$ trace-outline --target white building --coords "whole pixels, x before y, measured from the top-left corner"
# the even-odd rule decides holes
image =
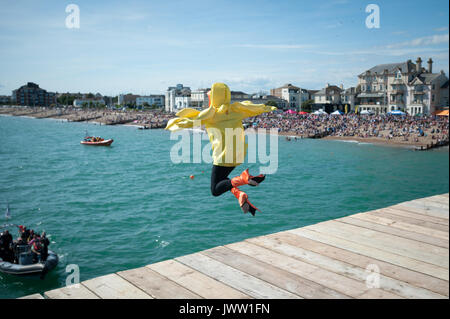
[[[361,88],[361,93],[358,94],[360,110],[371,110],[378,114],[398,110],[404,111],[411,115],[418,114],[431,114],[447,104],[445,97],[448,93],[448,87],[444,87],[448,79],[444,72],[436,73],[432,73],[432,59],[428,59],[428,69],[422,68],[422,59],[419,57],[414,64],[410,59],[405,62],[378,65],[366,71],[358,76],[358,82]]]
[[[169,87],[166,92],[165,95],[165,110],[168,112],[174,112],[180,109],[179,105],[188,105],[186,106],[185,107],[189,107],[189,106],[190,100],[191,91],[189,87],[184,87],[183,84],[178,84],[174,87]],[[182,96],[183,98],[176,101],[176,97],[180,97],[178,96]],[[188,96],[189,96],[189,100],[189,101],[188,100],[184,98]],[[184,102],[189,102],[188,104]]]
[[[205,89],[200,89],[191,92],[191,96],[190,101],[192,107],[197,108],[207,108],[209,105],[209,99],[207,95],[207,92],[211,89],[207,88]]]
[[[175,107],[174,111],[178,111],[184,108],[192,107],[191,106],[191,95],[186,93],[187,94],[182,94],[175,97]]]
[[[295,109],[293,108],[299,109],[301,105],[303,98],[303,101],[308,99],[307,91],[305,89],[302,94],[302,89],[293,85],[289,83],[281,87],[270,90],[270,94],[286,101],[289,108]]]
[[[159,107],[163,107],[164,106],[164,102],[165,96],[163,95],[151,95],[147,96],[140,96],[136,98],[136,105],[139,106],[143,106],[145,103],[149,105],[150,106],[155,105]]]

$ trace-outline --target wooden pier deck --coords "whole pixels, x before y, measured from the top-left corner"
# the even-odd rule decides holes
[[[37,294],[23,298],[81,298],[85,299],[134,298],[192,299],[203,298],[272,298],[434,298],[449,298],[449,193],[401,203],[393,206],[299,228],[250,239],[130,270],[123,271],[88,280],[72,287],[65,287],[46,292],[44,296]]]

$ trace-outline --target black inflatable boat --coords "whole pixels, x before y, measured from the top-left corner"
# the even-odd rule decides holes
[[[47,259],[43,262],[37,262],[33,263],[33,257],[31,252],[27,249],[19,254],[18,263],[13,263],[5,261],[0,257],[0,271],[7,274],[18,275],[38,275],[45,276],[46,273],[51,270],[57,266],[59,260],[57,254],[49,250]]]

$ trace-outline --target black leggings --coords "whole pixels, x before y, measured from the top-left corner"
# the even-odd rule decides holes
[[[211,175],[211,192],[213,196],[219,196],[224,193],[231,190],[232,188],[231,180],[227,176],[233,171],[235,167],[218,166],[214,165],[213,164]]]

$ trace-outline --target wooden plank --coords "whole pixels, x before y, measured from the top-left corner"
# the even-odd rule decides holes
[[[304,278],[275,267],[271,265],[235,251],[226,247],[221,246],[212,249],[201,252],[201,253],[241,271],[265,281],[299,296],[303,298],[326,299],[334,298],[345,299],[350,298],[347,296],[342,294]]]
[[[434,246],[387,234],[360,227],[342,223],[338,221],[332,220],[305,227],[309,229],[357,242],[364,243],[365,245],[388,251],[404,256],[439,266],[445,268],[449,266],[448,250],[441,247]]]
[[[251,297],[241,292],[201,273],[174,260],[169,260],[145,266],[165,277],[190,290],[203,298],[214,299],[249,299]]]
[[[422,288],[447,296],[449,295],[449,284],[447,281],[433,277],[377,259],[369,257],[336,247],[292,233],[286,231],[266,236],[266,237],[306,249],[314,252],[318,254],[342,261],[346,263],[366,269],[368,265],[376,264],[379,268],[381,274],[410,284],[414,286]],[[252,239],[247,241],[252,241]]]
[[[82,282],[82,284],[101,298],[104,299],[153,299],[149,295],[144,292],[116,274],[111,274],[99,277]]]
[[[420,214],[416,212],[412,212],[388,207],[383,209],[377,210],[375,212],[379,211],[383,211],[402,216],[408,218],[410,218],[427,222],[431,222],[431,223],[444,225],[448,229],[449,224],[449,220],[444,218],[437,217],[428,215]]]
[[[367,294],[373,298],[402,298],[399,296],[380,289],[370,289],[364,284],[358,281],[304,262],[293,258],[245,241],[225,246],[254,258],[279,268],[310,280],[346,295],[355,298],[359,298],[363,295]]]
[[[45,299],[41,294],[35,293],[37,294],[34,294],[18,298],[19,299]]]
[[[408,217],[401,216],[396,214],[393,214],[390,210],[386,209],[381,209],[383,210],[367,212],[369,213],[366,214],[371,214],[376,216],[380,216],[399,221],[409,224],[415,225],[441,231],[444,232],[448,232],[448,226],[443,225],[425,221],[412,218]]]
[[[449,270],[438,266],[403,256],[369,246],[356,242],[330,235],[303,228],[299,228],[293,230],[287,231],[296,234],[327,244],[354,252],[366,256],[378,259],[425,274],[449,281]]]
[[[410,232],[418,233],[423,235],[431,240],[439,239],[443,247],[448,247],[449,233],[445,232],[439,231],[425,227],[405,223],[387,218],[365,213],[361,213],[348,216],[354,219],[366,220],[370,222],[388,226],[396,229],[396,230],[404,230]]]
[[[426,201],[427,197],[423,198],[421,198],[409,201],[403,202],[406,204],[412,204],[416,205],[420,207],[430,208],[434,209],[435,208],[439,210],[439,209],[445,211],[446,207],[449,206],[445,203],[441,203],[431,200],[427,200]]]
[[[342,219],[337,219],[318,224],[319,225],[329,227],[336,227],[343,232],[346,231],[352,233],[356,231],[359,231],[355,236],[362,237],[366,240],[370,239],[376,239],[377,242],[384,243],[391,243],[395,240],[395,244],[390,246],[395,246],[394,249],[400,248],[409,250],[413,250],[416,252],[420,252],[420,255],[425,254],[430,257],[439,260],[443,260],[448,262],[449,250],[446,248],[427,243],[422,242],[412,239],[405,238],[395,234],[384,233],[380,231],[343,222]],[[371,244],[373,242],[369,240]]]
[[[266,236],[261,236],[247,241],[286,255],[319,267],[356,280],[366,283],[369,273],[366,269],[343,262],[339,260],[322,255],[296,245],[292,245],[283,240],[270,238]],[[400,296],[407,298],[434,298],[443,299],[448,297],[428,290],[412,286],[407,283],[385,276],[380,271],[379,276],[379,288]],[[379,265],[373,264],[375,266],[379,269]]]
[[[362,227],[380,232],[389,234],[412,240],[421,242],[440,247],[448,249],[449,247],[449,241],[444,239],[440,238],[433,237],[403,229],[392,227],[389,225],[385,225],[370,221],[349,216],[344,218],[336,219],[338,221],[350,224],[356,226]]]
[[[200,299],[200,296],[183,287],[163,276],[146,267],[142,267],[140,268],[118,272],[117,274],[155,299]]]
[[[449,199],[448,197],[444,197],[440,195],[435,196],[423,198],[420,200],[426,202],[431,202],[439,204],[446,206],[449,206]]]
[[[388,208],[397,208],[409,211],[427,215],[434,216],[442,218],[449,218],[449,214],[448,210],[442,209],[432,208],[432,207],[411,202],[403,202],[405,203],[400,203],[396,205],[391,206]]]
[[[82,284],[76,284],[45,292],[45,297],[51,299],[100,299],[99,297]]]
[[[440,201],[442,202],[440,202],[435,199],[435,200],[427,198],[421,198],[423,199],[419,199],[411,201],[411,203],[413,203],[421,206],[439,209],[441,210],[445,210],[449,207],[448,198],[446,202]],[[410,203],[409,202],[405,202],[408,203]]]
[[[267,299],[298,299],[301,298],[287,291],[233,268],[204,255],[197,253],[176,258],[176,260],[207,275],[208,276],[226,284],[251,296],[256,298]]]

